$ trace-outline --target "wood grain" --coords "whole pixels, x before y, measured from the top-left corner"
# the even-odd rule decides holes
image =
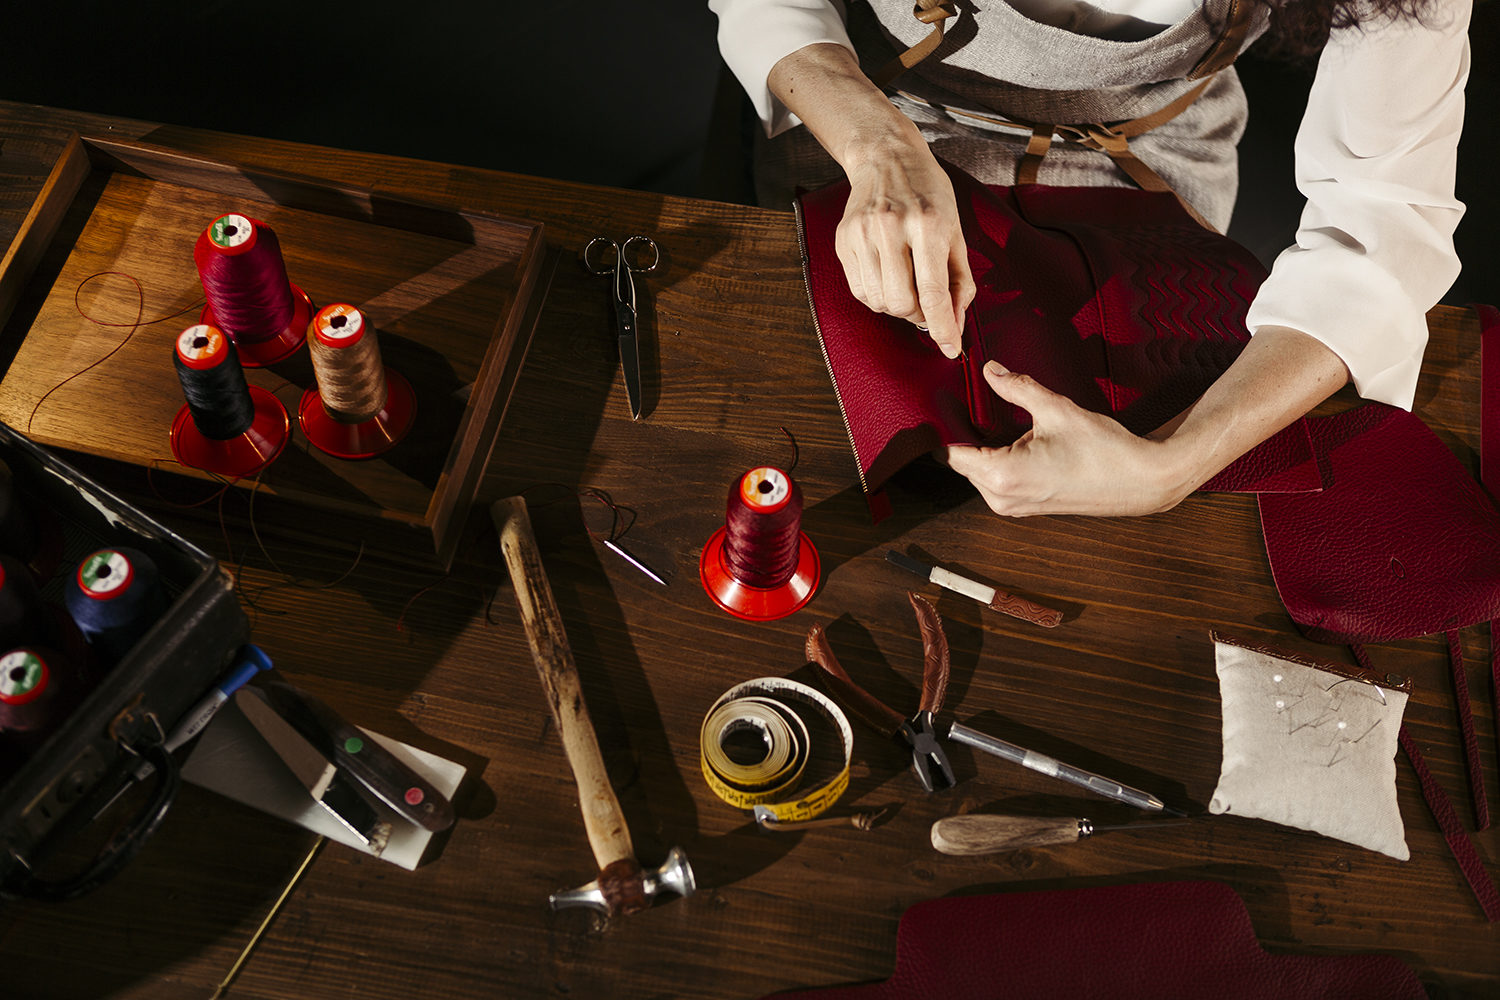
[[[1435,996],[1488,996],[1500,988],[1500,947],[1450,858],[1408,766],[1398,764],[1397,792],[1413,857],[1408,863],[1260,821],[1218,815],[1143,836],[1118,832],[1072,844],[978,857],[946,857],[930,847],[932,822],[964,811],[1088,817],[1103,825],[1137,817],[1021,768],[954,747],[957,788],[927,797],[909,772],[910,751],[856,723],[852,784],[839,808],[899,807],[877,827],[769,834],[713,797],[698,772],[698,729],[709,706],[728,687],[757,675],[792,675],[816,684],[801,651],[809,626],[821,624],[850,677],[889,705],[917,704],[923,658],[905,593],[914,580],[882,558],[893,547],[1064,611],[1062,625],[1044,630],[926,586],[944,620],[953,661],[946,706],[961,722],[1203,811],[1217,783],[1222,737],[1210,629],[1327,660],[1348,656],[1300,637],[1277,600],[1251,498],[1197,495],[1168,513],[1133,519],[994,519],[962,481],[927,463],[896,477],[893,517],[872,525],[808,317],[790,214],[0,104],[0,241],[14,234],[70,129],[145,138],[189,153],[542,222],[561,260],[478,495],[480,504],[524,492],[606,765],[642,864],[651,868],[678,842],[692,859],[701,890],[604,927],[583,912],[547,913],[546,894],[577,882],[589,845],[501,559],[482,509],[471,513],[454,570],[446,577],[379,560],[377,533],[355,568],[352,549],[256,542],[243,527],[244,498],[226,499],[226,521],[171,519],[242,572],[240,585],[261,642],[286,675],[358,723],[467,764],[475,774],[439,857],[410,874],[345,850],[324,849],[229,994],[246,998],[547,996],[749,998],[788,988],[882,979],[892,969],[897,920],[909,904],[946,895],[1206,878],[1227,883],[1245,900],[1262,943],[1277,954],[1390,953],[1411,964]],[[207,997],[306,850],[310,835],[190,788],[151,842],[120,878],[81,904],[0,908],[0,947],[11,989],[26,997]],[[696,580],[698,552],[723,521],[727,486],[754,464],[793,462],[784,428],[796,437],[806,530],[824,561],[820,589],[806,609],[777,622],[747,623],[718,612]],[[646,412],[630,420],[603,283],[571,260],[592,235],[650,234],[663,249],[663,265],[641,283]],[[1437,309],[1415,410],[1477,470],[1477,324],[1467,311]],[[1415,679],[1406,723],[1467,823],[1463,764],[1440,637],[1375,646],[1375,665]],[[1481,628],[1464,630],[1485,780],[1495,790],[1495,710],[1481,673],[1489,640]],[[608,527],[608,511],[573,491],[596,486],[636,513],[622,544],[670,581],[659,587],[588,536]],[[1500,873],[1500,832],[1474,835],[1490,871]],[[150,502],[152,485],[137,472],[130,498]]]

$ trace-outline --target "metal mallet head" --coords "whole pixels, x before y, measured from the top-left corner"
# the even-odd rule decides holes
[[[695,877],[684,852],[678,847],[673,847],[660,867],[654,871],[640,871],[640,891],[626,893],[622,901],[620,892],[612,891],[607,893],[598,878],[579,888],[557,892],[549,895],[549,904],[552,910],[581,906],[595,909],[608,916],[633,913],[649,907],[655,896],[662,892],[674,893],[682,897],[690,896],[696,889]]]

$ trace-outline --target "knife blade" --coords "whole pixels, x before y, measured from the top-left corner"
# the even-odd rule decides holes
[[[377,857],[383,853],[391,832],[391,823],[381,821],[377,811],[351,779],[346,775],[318,748],[276,711],[256,689],[242,688],[234,696],[235,705],[316,802],[337,821],[347,828]]]
[[[443,794],[399,759],[313,696],[289,684],[273,682],[266,689],[272,703],[291,725],[331,761],[402,817],[434,833],[447,829],[454,821],[453,806]]]
[[[995,611],[1044,627],[1053,628],[1061,623],[1063,612],[988,586],[939,567],[928,565],[896,550],[887,550],[886,559],[891,563],[944,588],[968,597]]]
[[[642,406],[641,394],[641,370],[636,322],[636,313],[633,303],[617,296],[615,302],[617,338],[629,406],[633,421],[640,418]],[[631,299],[635,298],[631,289]]]

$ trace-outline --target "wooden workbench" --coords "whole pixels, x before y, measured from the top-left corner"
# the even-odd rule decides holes
[[[1194,496],[1171,512],[1137,519],[995,519],[964,485],[933,469],[897,481],[894,517],[872,525],[808,314],[790,214],[0,103],[0,247],[12,239],[70,132],[142,139],[181,151],[540,222],[560,261],[468,527],[472,538],[447,576],[380,559],[378,536],[350,572],[351,552],[256,542],[241,526],[246,500],[232,493],[223,529],[200,513],[170,522],[241,571],[255,638],[287,676],[359,723],[470,767],[458,822],[435,859],[411,873],[331,843],[321,850],[227,993],[238,998],[755,997],[780,989],[880,979],[891,972],[898,918],[912,903],[949,895],[1209,878],[1234,888],[1270,952],[1302,954],[1391,953],[1413,966],[1434,996],[1493,996],[1500,988],[1500,932],[1485,921],[1425,806],[1411,768],[1399,758],[1396,779],[1412,857],[1409,863],[1255,820],[1203,815],[1218,778],[1222,734],[1210,629],[1327,659],[1350,654],[1302,639],[1277,600],[1249,496]],[[767,833],[714,797],[698,772],[698,730],[706,709],[731,685],[766,674],[808,678],[801,649],[809,625],[826,622],[846,668],[887,701],[915,706],[921,651],[905,592],[918,581],[884,562],[886,548],[903,548],[1067,610],[1063,626],[1046,632],[927,586],[946,621],[955,661],[947,707],[971,725],[1150,789],[1200,815],[1187,825],[977,859],[940,856],[927,842],[934,819],[971,808],[1124,820],[1132,814],[1022,769],[956,749],[957,788],[928,796],[914,782],[904,750],[856,724],[852,784],[841,806],[898,806],[877,829]],[[0,992],[13,998],[209,997],[312,845],[312,834],[188,786],[158,833],[122,875],[86,899],[61,905],[0,904]],[[596,727],[643,863],[657,864],[673,844],[688,852],[702,890],[604,926],[586,911],[548,912],[546,896],[595,875],[567,765],[548,713],[484,504],[547,483],[603,489],[638,515],[623,543],[670,580],[661,588],[588,537],[589,507],[557,501],[532,514]],[[807,608],[771,624],[740,621],[716,609],[697,582],[698,552],[723,521],[726,489],[748,467],[791,462],[794,435],[807,532],[822,554],[822,587]],[[648,414],[629,420],[603,283],[573,263],[588,238],[648,233],[664,250],[663,266],[644,280]],[[1478,325],[1467,311],[1438,308],[1416,409],[1469,466],[1478,468]],[[1379,666],[1416,679],[1406,723],[1468,825],[1472,820],[1442,637],[1373,648]],[[1479,628],[1464,632],[1486,786],[1496,795],[1495,716],[1487,682],[1488,636]],[[1474,837],[1491,872],[1500,872],[1500,832]],[[155,487],[142,472],[130,498],[150,506]]]

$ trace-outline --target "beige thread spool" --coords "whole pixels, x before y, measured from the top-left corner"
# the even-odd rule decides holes
[[[374,328],[357,308],[347,304],[339,303],[322,308],[311,323],[313,336],[308,339],[313,366],[324,408],[330,417],[343,423],[361,423],[378,415],[385,405],[388,392],[384,369]]]
[[[299,408],[299,420],[304,433],[313,445],[335,457],[355,459],[372,457],[393,447],[409,430],[415,417],[416,399],[409,382],[383,364],[374,325],[356,306],[337,302],[318,311],[311,322],[307,338],[317,386],[305,392]]]

